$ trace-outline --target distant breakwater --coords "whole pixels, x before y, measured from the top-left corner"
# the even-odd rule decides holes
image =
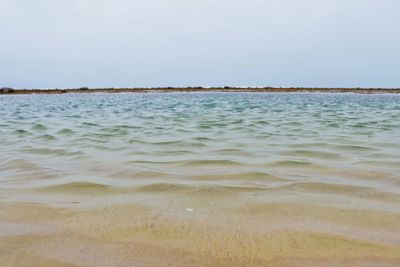
[[[138,93],[155,92],[159,93],[178,92],[248,92],[271,93],[297,93],[301,92],[324,93],[347,93],[370,94],[381,94],[385,93],[396,94],[400,93],[400,88],[313,88],[293,87],[289,88],[279,87],[230,87],[227,86],[223,87],[165,87],[143,88],[92,88],[84,87],[80,88],[60,89],[56,88],[50,89],[24,89],[0,88],[0,94],[9,95],[17,94],[15,95],[32,94],[54,94],[77,93]]]

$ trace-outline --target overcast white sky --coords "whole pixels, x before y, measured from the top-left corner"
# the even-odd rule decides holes
[[[324,86],[400,87],[400,0],[141,0],[0,0],[0,85],[21,88],[77,87],[186,86],[236,85],[241,86]]]

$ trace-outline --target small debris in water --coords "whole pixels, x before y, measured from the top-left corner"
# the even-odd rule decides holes
[[[185,210],[185,211],[193,213],[194,212],[196,211],[193,209],[188,208],[186,209]]]

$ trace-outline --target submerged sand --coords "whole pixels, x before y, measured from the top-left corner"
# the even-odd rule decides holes
[[[400,216],[396,213],[377,211],[343,209],[302,203],[281,203],[257,204],[250,202],[241,205],[232,199],[218,200],[211,198],[213,202],[206,205],[194,203],[192,197],[186,196],[179,200],[173,196],[174,204],[153,208],[143,205],[128,204],[99,207],[75,207],[71,204],[67,207],[52,207],[30,204],[2,204],[0,209],[1,233],[0,262],[2,266],[372,266],[397,266],[400,262]],[[231,206],[227,209],[216,208],[226,200]],[[196,208],[188,210],[188,206]]]

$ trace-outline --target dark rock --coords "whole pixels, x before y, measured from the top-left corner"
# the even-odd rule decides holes
[[[10,94],[15,92],[15,89],[7,87],[4,87],[0,88],[0,93],[6,94]]]

